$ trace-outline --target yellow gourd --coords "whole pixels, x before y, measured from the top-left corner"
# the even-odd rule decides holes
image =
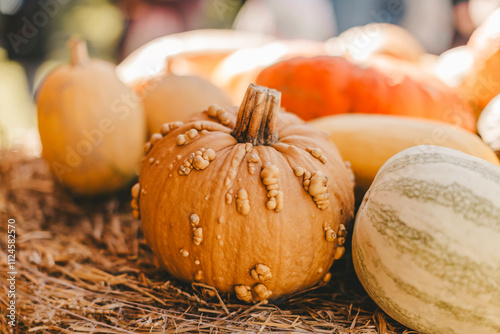
[[[145,139],[145,119],[141,102],[137,95],[117,78],[112,64],[102,60],[90,60],[87,53],[86,44],[79,39],[72,39],[69,44],[71,56],[71,63],[58,68],[49,74],[39,90],[37,100],[39,129],[43,150],[43,155],[49,164],[56,178],[64,185],[77,194],[90,195],[111,192],[124,186],[135,177],[139,166]]]
[[[356,191],[357,199],[360,200],[372,182],[381,166],[393,155],[407,148],[418,145],[436,145],[456,149],[468,154],[478,157],[498,165],[499,161],[492,149],[487,146],[477,135],[446,123],[435,121],[402,116],[355,114],[346,114],[319,118],[308,123],[318,129],[328,133],[337,146],[343,158],[350,162],[356,179]]]

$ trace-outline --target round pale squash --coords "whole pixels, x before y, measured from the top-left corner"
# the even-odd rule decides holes
[[[207,80],[197,76],[183,76],[172,74],[167,74],[152,80],[141,88],[141,95],[147,120],[147,125],[149,133],[153,133],[158,132],[164,123],[176,121],[181,121],[195,113],[206,108],[207,105],[216,104],[222,106],[230,106],[233,104],[231,99],[227,93]]]
[[[112,192],[125,186],[137,175],[146,137],[144,112],[139,97],[116,77],[113,64],[100,60],[88,60],[85,42],[73,38],[70,42],[71,56],[71,64],[61,66],[49,74],[39,89],[37,99],[39,131],[43,149],[43,155],[49,164],[57,179],[76,194],[91,195]]]
[[[471,68],[465,76],[459,88],[466,101],[472,106],[478,118],[484,108],[496,95],[500,94],[500,8],[494,11],[472,34],[467,44],[471,51],[473,56],[473,62]]]
[[[408,327],[422,333],[435,334],[496,334],[500,332],[500,254],[499,250],[500,230],[500,167],[458,151],[443,147],[422,145],[411,148],[397,154],[384,164],[363,200],[356,217],[352,245],[354,266],[359,279],[370,296],[388,315]]]
[[[339,150],[344,160],[349,161],[355,175],[357,200],[360,200],[373,181],[380,167],[391,157],[402,150],[418,145],[436,145],[456,149],[468,154],[478,157],[500,166],[499,161],[493,150],[489,147],[476,135],[470,132],[443,122],[402,116],[359,114],[344,114],[324,117],[308,122],[314,127],[329,134]]]
[[[329,270],[333,262],[344,254],[345,238],[354,209],[353,186],[349,171],[329,138],[306,125],[296,116],[279,110],[280,93],[263,87],[251,85],[239,109],[211,107],[181,123],[170,123],[163,126],[162,133],[153,134],[146,146],[147,155],[142,165],[139,180],[132,190],[134,215],[141,218],[145,237],[153,252],[171,275],[184,281],[205,283],[223,292],[233,292],[240,299],[247,302],[265,301],[302,290],[330,277]]]

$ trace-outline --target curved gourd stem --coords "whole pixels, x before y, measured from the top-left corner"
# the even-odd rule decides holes
[[[254,145],[273,145],[278,139],[276,127],[281,98],[281,93],[275,90],[253,84],[250,84],[241,103],[235,127],[232,134],[239,143],[251,143]]]
[[[85,41],[78,37],[72,37],[68,42],[68,46],[70,54],[70,62],[72,66],[85,65],[89,60],[87,45]]]

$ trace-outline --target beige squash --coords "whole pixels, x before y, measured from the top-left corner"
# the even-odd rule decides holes
[[[439,146],[422,145],[409,148],[393,156],[382,166],[357,213],[353,231],[352,254],[356,273],[364,288],[381,309],[397,321],[419,333],[438,334],[498,334],[500,330],[500,254],[499,250],[500,227],[500,168],[490,163],[459,151]]]
[[[355,114],[346,114],[344,115],[328,116],[314,120],[308,123],[317,129],[328,133],[337,146],[343,158],[350,162],[356,179],[356,193],[358,202],[374,180],[376,174],[382,165],[393,155],[407,148],[418,145],[436,145],[456,149],[483,159],[499,166],[499,161],[492,149],[487,146],[477,135],[446,123],[402,116]]]

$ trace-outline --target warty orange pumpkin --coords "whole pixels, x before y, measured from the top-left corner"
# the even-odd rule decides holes
[[[153,252],[169,273],[181,280],[208,284],[223,292],[234,292],[239,299],[248,302],[264,301],[304,289],[330,277],[329,270],[333,262],[344,254],[345,237],[353,214],[354,201],[352,176],[334,145],[327,136],[306,125],[297,116],[279,110],[280,92],[262,87],[250,85],[240,108],[220,108],[213,106],[185,121],[165,124],[161,133],[153,134],[146,146],[147,154],[141,168],[139,183],[132,188],[134,215],[141,218],[144,235]]]
[[[37,100],[38,114],[38,125],[44,156],[58,180],[65,186],[77,194],[90,195],[112,192],[126,186],[137,174],[143,152],[142,148],[146,139],[145,119],[141,102],[138,96],[117,78],[112,63],[97,59],[89,60],[85,41],[73,39],[69,42],[71,57],[71,64],[61,66],[48,75],[38,92]]]

